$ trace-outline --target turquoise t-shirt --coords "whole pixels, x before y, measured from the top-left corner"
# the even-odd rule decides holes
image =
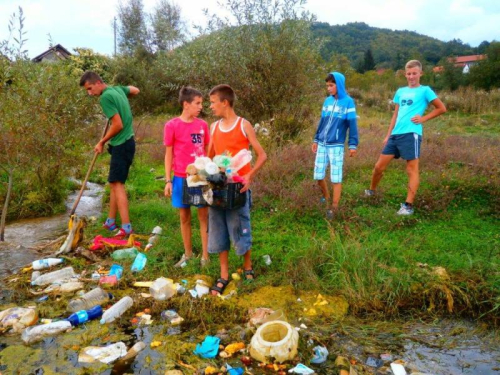
[[[405,87],[400,88],[397,90],[393,100],[394,103],[399,105],[399,108],[396,123],[391,135],[411,133],[416,133],[422,136],[422,124],[414,124],[410,119],[416,115],[423,115],[430,102],[431,102],[438,97],[429,86],[424,86],[420,86],[415,88]]]

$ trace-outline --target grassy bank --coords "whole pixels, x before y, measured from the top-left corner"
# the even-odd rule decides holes
[[[362,192],[369,184],[372,167],[379,153],[389,114],[365,111],[360,120],[361,144],[358,157],[346,160],[343,195],[339,214],[331,223],[326,220],[319,202],[319,190],[311,179],[313,159],[309,143],[284,145],[280,148],[269,148],[269,161],[253,186],[253,257],[258,278],[255,283],[242,287],[249,292],[264,285],[289,285],[301,290],[320,290],[327,294],[345,295],[354,314],[374,313],[394,316],[400,314],[454,314],[486,319],[497,322],[500,302],[499,248],[500,176],[497,158],[500,140],[494,125],[498,116],[492,113],[486,124],[481,117],[467,117],[453,113],[428,124],[422,152],[421,183],[414,217],[400,218],[395,213],[406,194],[406,177],[403,161],[395,161],[386,173],[378,195],[371,199],[362,198]],[[131,216],[137,233],[147,233],[156,225],[162,225],[165,234],[159,244],[151,250],[145,277],[169,276],[177,278],[200,272],[198,261],[193,263],[179,271],[172,266],[183,253],[177,213],[163,196],[163,182],[154,178],[163,175],[162,121],[148,119],[137,131],[140,144],[138,154],[128,186],[131,205]],[[218,276],[218,259],[214,256],[207,273],[214,278]],[[230,261],[231,272],[242,266],[241,261],[232,255]],[[269,267],[264,264],[261,256],[269,254],[273,261]],[[199,236],[195,229],[194,250],[200,250]],[[97,224],[89,230],[94,234],[99,230]],[[483,125],[479,132],[474,124]]]

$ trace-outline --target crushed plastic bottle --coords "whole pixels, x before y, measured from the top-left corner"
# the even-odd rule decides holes
[[[86,310],[91,308],[97,305],[102,305],[110,300],[110,294],[102,289],[100,288],[95,288],[85,294],[79,298],[71,300],[68,305],[68,312],[77,312],[81,310]]]
[[[33,285],[41,286],[45,285],[50,284],[57,282],[62,282],[77,277],[72,267],[66,267],[66,268],[41,275],[30,283]]]
[[[324,363],[327,359],[329,353],[326,347],[317,345],[319,346],[314,347],[313,350],[313,357],[310,361],[310,363],[315,364],[319,364]]]
[[[181,324],[184,319],[174,310],[166,310],[161,313],[161,318],[164,320],[168,320],[170,324],[174,325],[178,325]]]
[[[38,260],[32,262],[32,266],[34,270],[40,270],[46,268],[52,267],[52,266],[60,264],[64,262],[64,258],[48,258],[44,259]]]
[[[105,276],[101,276],[101,278],[99,280],[99,284],[102,285],[115,286],[118,282],[116,275],[110,275],[112,276],[107,275]]]
[[[65,320],[63,321],[58,321],[26,328],[23,332],[21,336],[22,340],[27,344],[30,344],[42,340],[43,338],[56,335],[64,331],[66,331],[72,328],[71,322]]]
[[[146,246],[144,251],[146,252],[151,248],[157,243],[162,232],[162,228],[158,226],[156,226],[153,230],[151,234],[153,234],[149,237],[148,242],[148,243]]]
[[[145,254],[139,252],[136,257],[131,267],[131,271],[134,272],[138,272],[144,269],[147,261]]]
[[[170,279],[168,279],[161,277],[156,280],[150,287],[150,293],[154,299],[159,300],[165,300],[170,298],[175,295],[177,291],[175,286]]]
[[[102,316],[103,313],[102,308],[100,305],[98,305],[88,310],[81,310],[70,315],[67,319],[73,326],[76,326],[83,323],[87,322],[87,321],[96,319]]]
[[[12,327],[14,332],[20,332],[28,326],[34,325],[38,319],[37,311],[33,308],[13,307],[0,312],[0,327],[5,328]]]
[[[100,323],[103,324],[112,322],[119,317],[127,310],[133,305],[133,301],[131,297],[127,296],[121,299],[107,310],[103,313]]]
[[[112,259],[116,260],[133,259],[136,257],[139,252],[136,247],[131,247],[131,248],[116,250],[111,254]]]
[[[117,264],[113,264],[110,269],[108,276],[111,276],[115,275],[118,281],[121,277],[123,273],[123,267]]]
[[[127,349],[126,345],[122,342],[117,342],[117,343],[103,347],[91,346],[84,348],[80,353],[78,358],[78,362],[83,363],[92,363],[98,361],[103,363],[108,364],[112,362],[121,357],[124,357],[127,353]]]

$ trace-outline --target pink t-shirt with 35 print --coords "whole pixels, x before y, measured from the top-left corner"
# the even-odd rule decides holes
[[[207,123],[201,119],[195,118],[191,123],[187,123],[178,118],[174,118],[166,123],[164,129],[164,146],[173,146],[173,167],[174,175],[180,177],[186,177],[186,167],[195,161],[195,157],[202,156],[206,156],[205,149],[209,142],[210,136]]]

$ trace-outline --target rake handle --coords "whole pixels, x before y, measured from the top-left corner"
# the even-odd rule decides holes
[[[70,217],[74,215],[77,207],[81,198],[86,187],[86,182],[87,184],[88,180],[93,168],[99,154],[95,152],[88,170],[78,195],[73,205],[72,209],[70,213]],[[108,129],[109,125],[109,121],[107,119],[105,127],[102,134],[101,139],[104,137]]]

